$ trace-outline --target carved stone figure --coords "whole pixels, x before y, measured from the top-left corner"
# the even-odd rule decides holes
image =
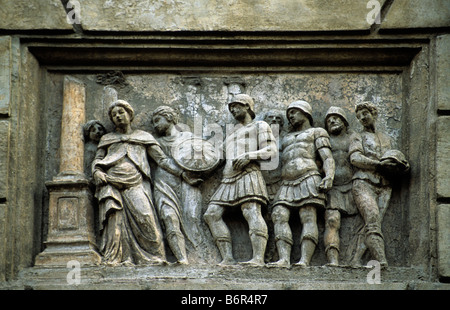
[[[269,196],[269,200],[272,202],[280,185],[281,179],[281,161],[279,161],[279,165],[276,169],[262,170],[263,175],[266,182],[267,189]],[[277,142],[278,148],[280,153],[280,147],[281,143],[279,143],[282,138],[284,134],[283,128],[284,122],[283,116],[279,113],[272,111],[268,111],[264,117],[264,121],[271,126],[272,131]],[[276,131],[274,126],[277,126]]]
[[[103,135],[106,134],[106,130],[104,126],[102,125],[100,121],[96,120],[90,120],[83,126],[83,130],[85,141],[85,142],[92,141],[98,143]]]
[[[355,203],[365,223],[364,230],[364,246],[357,246],[357,252],[351,263],[353,265],[360,265],[360,259],[367,247],[369,249],[374,259],[378,260],[381,266],[384,267],[388,265],[385,253],[385,246],[381,226],[382,221],[390,200],[392,189],[388,176],[394,171],[404,173],[409,169],[409,165],[401,152],[395,149],[393,140],[386,134],[378,131],[375,127],[375,123],[378,114],[376,106],[370,102],[364,102],[356,105],[355,110],[356,115],[363,128],[361,133],[353,135],[350,145],[349,154],[351,163],[355,166],[356,170],[353,177],[353,187],[352,191]]]
[[[279,153],[278,157],[278,166],[273,169],[265,169],[261,171],[265,180],[269,197],[269,203],[267,212],[263,215],[268,226],[269,235],[265,257],[266,257],[266,261],[272,261],[276,253],[276,246],[274,238],[273,223],[271,219],[272,207],[275,195],[280,187],[281,181],[281,162],[280,158],[281,154],[281,140],[285,133],[284,128],[284,120],[283,116],[280,112],[272,111],[268,111],[264,116],[264,121],[268,123],[271,128],[277,143]]]
[[[290,258],[293,242],[292,233],[289,223],[291,210],[299,211],[300,221],[302,225],[301,242],[301,259],[296,265],[305,266],[309,265],[318,242],[317,207],[325,207],[325,192],[331,188],[334,179],[335,165],[332,155],[328,133],[323,128],[313,127],[312,110],[310,105],[305,101],[300,100],[291,103],[287,108],[286,115],[292,127],[292,131],[286,134],[282,142],[282,184],[276,195],[272,213],[272,220],[274,224],[275,238],[280,259],[269,266],[284,267],[290,267]],[[323,179],[316,160],[322,160],[324,175]]]
[[[325,117],[325,128],[329,134],[333,158],[335,161],[335,174],[332,188],[327,192],[327,201],[325,215],[325,226],[324,237],[325,251],[328,261],[328,265],[333,266],[339,265],[340,242],[339,231],[341,223],[341,213],[348,215],[354,215],[358,212],[354,203],[351,189],[352,189],[353,168],[348,157],[350,138],[354,131],[348,129],[349,125],[346,114],[342,108],[332,106],[328,110]]]
[[[91,177],[91,166],[96,154],[97,146],[102,136],[107,133],[106,129],[100,121],[96,120],[90,120],[83,125],[83,133],[85,145],[85,173],[88,179],[92,178]]]
[[[155,171],[154,190],[155,203],[160,217],[164,225],[168,244],[179,264],[188,264],[185,239],[186,230],[190,228],[185,226],[199,225],[196,223],[185,223],[183,215],[184,204],[188,200],[183,196],[189,196],[189,200],[194,200],[194,204],[199,204],[195,207],[200,209],[201,199],[201,194],[198,189],[191,186],[198,185],[202,180],[198,178],[192,179],[175,175],[166,170],[162,167],[158,166]],[[176,126],[179,117],[177,111],[171,107],[167,106],[159,106],[153,113],[152,119],[155,129],[159,136],[157,140],[160,144],[165,154],[172,158],[172,151],[176,145],[192,137],[192,133],[179,131]],[[188,181],[186,185],[182,185]]]
[[[204,229],[202,220],[203,210],[203,198],[201,190],[198,186],[193,186],[185,181],[181,183],[181,192],[182,216],[186,224],[182,226],[189,241],[187,245],[188,256],[193,258],[197,263],[209,263],[211,254],[209,242]],[[195,179],[200,176],[206,180],[210,175],[221,162],[221,152],[218,147],[206,140],[194,135],[189,136],[188,138],[178,139],[172,146],[170,153],[176,163]]]
[[[222,257],[222,266],[236,263],[233,257],[230,231],[222,217],[226,209],[232,207],[240,207],[244,217],[248,223],[250,240],[252,245],[253,255],[252,259],[244,263],[250,265],[259,266],[264,265],[264,257],[268,236],[268,229],[261,212],[261,207],[268,205],[268,195],[264,179],[262,175],[258,161],[272,158],[278,155],[275,139],[268,124],[263,121],[254,121],[255,116],[253,99],[245,94],[237,94],[228,104],[229,110],[238,123],[233,132],[226,137],[225,144],[225,156],[226,160],[221,183],[211,198],[207,209],[204,215],[205,220],[209,227],[213,237]]]
[[[95,195],[99,203],[99,214],[101,238],[100,250],[103,255],[103,262],[109,265],[158,264],[166,263],[162,232],[152,200],[150,185],[151,174],[148,156],[154,160],[159,165],[171,173],[179,176],[184,172],[165,155],[156,139],[149,133],[139,130],[134,130],[131,126],[134,116],[134,111],[130,104],[123,100],[117,100],[110,107],[108,113],[115,126],[115,131],[102,136],[98,146],[96,157],[93,162],[92,167],[94,182],[97,186]]]

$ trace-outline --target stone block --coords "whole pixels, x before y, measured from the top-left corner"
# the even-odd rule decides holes
[[[437,246],[438,250],[438,270],[440,278],[450,278],[450,204],[440,204],[437,208],[437,218],[438,238],[438,242]]]
[[[436,131],[437,139],[436,162],[436,184],[437,198],[450,198],[450,136],[448,130],[450,127],[450,116],[440,116],[437,121],[437,127]]]
[[[395,0],[390,8],[388,13],[381,25],[381,29],[422,28],[446,27],[450,26],[450,2],[447,0]]]
[[[70,268],[59,268],[37,267],[24,269],[18,277],[17,281],[8,283],[2,287],[0,282],[0,289],[17,289],[21,287],[38,290],[60,289],[95,289],[118,290],[128,289],[133,290],[207,290],[211,292],[218,290],[296,290],[295,294],[302,294],[298,291],[311,290],[381,290],[432,289],[449,289],[450,284],[436,283],[427,283],[422,280],[424,276],[423,271],[412,268],[391,267],[381,271],[379,284],[369,284],[367,280],[371,269],[364,267],[359,268],[312,266],[308,268],[294,267],[290,269],[261,267],[247,268],[237,265],[224,268],[212,265],[201,266],[148,266],[144,267],[136,266],[129,267],[85,266],[79,269],[79,284],[71,284],[67,281]]]
[[[7,199],[8,183],[8,176],[9,168],[8,170],[9,162],[9,146],[10,128],[10,124],[8,120],[2,120],[0,123],[0,182],[0,199]]]
[[[334,1],[320,0],[293,0],[237,1],[233,0],[217,1],[204,0],[186,1],[146,0],[142,1],[122,0],[105,0],[103,1],[87,1],[82,3],[81,12],[81,23],[84,30],[101,31],[322,31],[345,30],[367,30],[371,27],[367,20],[367,15],[373,10],[367,7],[367,1],[348,1],[338,0]],[[385,1],[379,1],[380,7]]]
[[[0,29],[17,30],[34,30],[51,29],[72,30],[73,26],[66,21],[66,12],[60,0],[49,0],[45,1],[37,0],[15,0],[13,1],[2,1],[0,8]]]
[[[450,110],[450,52],[450,35],[449,34],[445,35],[437,36],[436,43],[436,74],[437,102],[437,106],[438,110],[443,111],[445,110],[448,111]]]
[[[40,266],[66,266],[67,262],[73,260],[77,260],[81,265],[90,264],[98,264],[100,261],[100,257],[96,250],[96,244],[94,228],[94,217],[92,201],[92,196],[88,188],[88,182],[86,181],[56,181],[48,182],[47,186],[49,190],[49,230],[46,242],[46,249],[36,257],[35,265]]]
[[[11,65],[12,67],[11,58],[11,37],[5,36],[0,38],[0,115],[9,115],[10,108],[11,86]]]
[[[6,280],[6,239],[7,215],[7,207],[8,205],[4,203],[0,203],[0,282]]]

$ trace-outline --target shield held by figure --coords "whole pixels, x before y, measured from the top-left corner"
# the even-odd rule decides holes
[[[187,171],[195,175],[201,174],[204,176],[215,169],[220,164],[220,152],[209,142],[200,138],[192,137],[187,139],[183,139],[175,145],[172,150],[172,156],[175,162],[181,167]],[[195,247],[194,253],[202,254],[205,249],[202,245],[204,238],[200,225],[200,221],[202,213],[202,196],[200,188],[187,185],[184,181],[182,184],[182,192],[184,193],[182,201],[183,207],[182,211],[185,221],[190,224],[185,226],[185,230],[188,237]],[[202,259],[201,256],[196,259]]]
[[[172,154],[175,161],[179,166],[188,171],[200,173],[201,172],[206,173],[215,169],[220,162],[220,155],[219,150],[216,149],[213,144],[203,139],[195,137],[190,138],[182,141],[175,145]]]

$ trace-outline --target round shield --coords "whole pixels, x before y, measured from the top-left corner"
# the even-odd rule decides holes
[[[172,156],[177,164],[186,170],[194,172],[204,172],[213,170],[220,162],[220,158],[219,151],[215,148],[213,144],[203,139],[194,137],[181,141],[172,149]]]

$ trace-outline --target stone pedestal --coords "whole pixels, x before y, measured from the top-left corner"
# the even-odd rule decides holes
[[[85,89],[84,84],[66,75],[64,82],[63,110],[62,115],[60,155],[60,173],[51,181],[46,183],[49,193],[49,229],[46,243],[46,249],[36,257],[35,265],[47,265],[66,266],[69,261],[76,260],[82,265],[99,263],[101,259],[96,250],[92,196],[89,189],[89,183],[86,179],[83,171],[84,147],[82,132],[82,126],[85,121]]]
[[[89,184],[87,180],[78,180],[76,181],[52,181],[46,183],[50,195],[49,210],[49,228],[47,240],[45,243],[46,249],[36,257],[35,265],[41,266],[43,265],[66,266],[69,261],[76,260],[83,265],[94,265],[100,263],[100,256],[96,250],[96,244],[94,228],[94,216],[92,200],[92,195],[88,187]]]

